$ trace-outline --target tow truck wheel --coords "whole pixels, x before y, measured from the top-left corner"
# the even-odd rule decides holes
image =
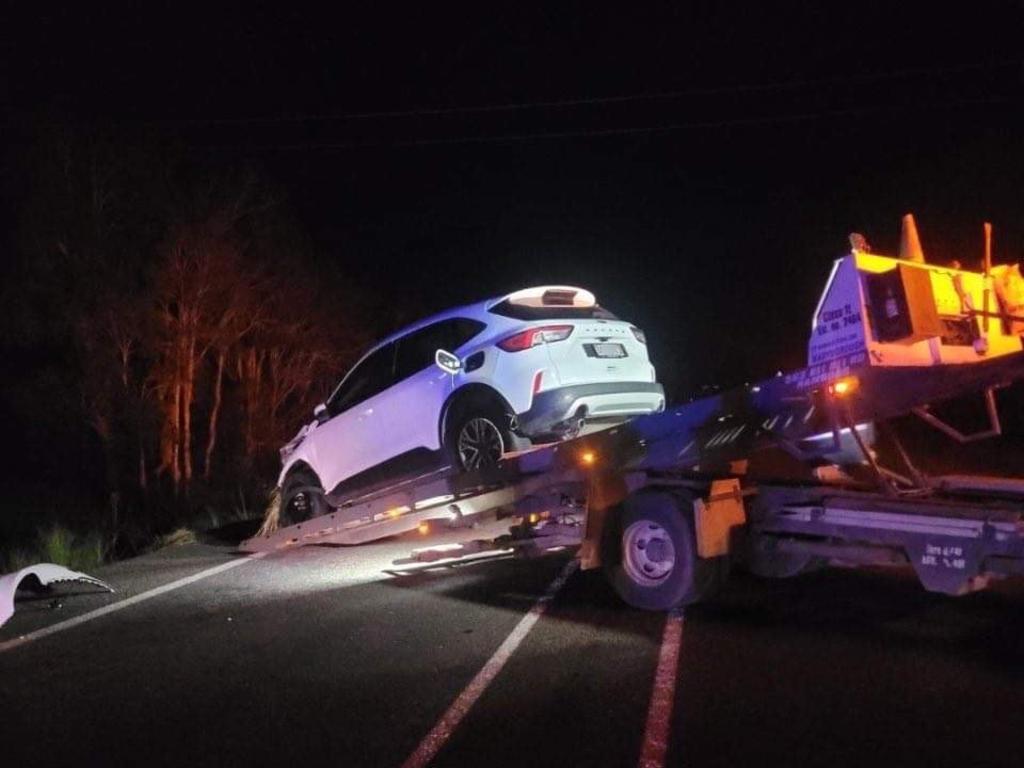
[[[283,527],[306,521],[324,514],[328,511],[328,506],[319,480],[312,471],[300,469],[290,473],[283,484],[281,494],[281,504],[278,523]]]
[[[746,568],[755,576],[767,579],[780,579],[791,578],[823,568],[827,565],[827,561],[820,557],[805,553],[780,551],[771,547],[769,541],[761,541],[753,544],[746,559]]]
[[[606,573],[615,590],[626,603],[640,609],[662,611],[696,602],[709,594],[718,584],[724,571],[720,558],[704,560],[698,557],[692,513],[692,499],[685,493],[655,490],[637,493],[626,499],[617,517],[608,528],[609,539],[605,564]]]

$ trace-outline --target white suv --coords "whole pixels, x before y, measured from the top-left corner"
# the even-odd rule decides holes
[[[327,508],[388,482],[450,466],[466,471],[494,464],[502,454],[530,444],[575,435],[585,423],[613,422],[664,409],[664,394],[649,360],[643,331],[600,308],[591,292],[568,286],[543,286],[447,311],[403,329],[375,346],[343,378],[327,401],[315,410],[316,418],[281,449],[282,520],[294,522],[327,512]]]

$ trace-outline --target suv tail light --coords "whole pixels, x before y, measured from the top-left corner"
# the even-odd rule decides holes
[[[644,331],[632,325],[630,328],[637,341],[642,344],[646,345],[646,336]]]
[[[498,347],[507,352],[513,352],[522,351],[541,344],[562,341],[569,337],[573,329],[573,325],[552,325],[528,329],[508,337],[497,343]]]

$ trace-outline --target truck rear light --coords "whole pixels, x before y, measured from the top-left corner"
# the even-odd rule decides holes
[[[541,344],[562,341],[569,337],[573,329],[573,325],[552,325],[528,329],[508,337],[497,343],[498,347],[507,352],[515,352],[525,350]]]
[[[642,344],[646,345],[646,337],[644,331],[634,326],[631,326],[630,329],[637,340]]]
[[[827,391],[830,396],[838,398],[845,397],[854,393],[859,387],[859,381],[856,376],[845,376],[827,384]]]

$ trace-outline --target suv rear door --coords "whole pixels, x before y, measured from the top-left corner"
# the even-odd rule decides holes
[[[546,345],[558,382],[562,386],[603,382],[649,382],[654,380],[653,369],[649,361],[646,345],[639,340],[630,323],[617,320],[594,318],[569,320],[565,323],[573,326],[573,331],[565,342]]]
[[[438,348],[457,353],[471,339],[486,327],[484,323],[467,318],[452,318],[436,322],[417,330],[398,340],[395,377],[396,383],[391,389],[387,411],[388,429],[396,455],[420,448],[436,450],[440,447],[439,422],[442,407],[455,386],[455,378],[435,366],[435,354]]]
[[[650,362],[643,334],[630,323],[620,320],[598,304],[580,306],[562,303],[560,293],[571,294],[574,289],[546,291],[542,304],[523,304],[507,299],[492,307],[490,313],[528,322],[522,327],[571,326],[573,330],[566,340],[543,345],[548,365],[544,378],[544,388],[606,382],[654,382],[654,370]],[[548,303],[548,294],[553,294],[553,299]]]

